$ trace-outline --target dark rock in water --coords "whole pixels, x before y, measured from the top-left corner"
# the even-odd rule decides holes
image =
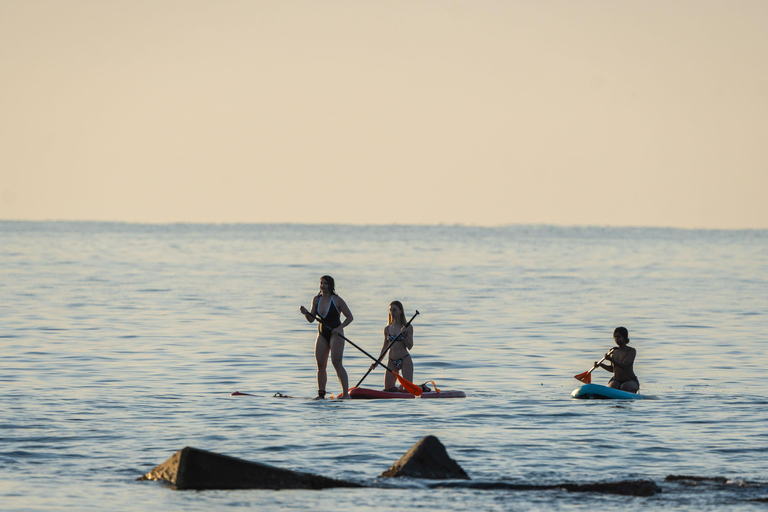
[[[674,482],[686,486],[706,486],[710,487],[717,486],[740,487],[763,488],[768,487],[768,482],[753,481],[736,478],[728,478],[720,476],[711,477],[701,476],[679,475],[669,475],[663,479],[667,482]]]
[[[387,477],[409,477],[427,479],[470,479],[464,470],[454,460],[449,457],[443,444],[434,436],[426,436],[416,444],[404,455],[380,476]]]
[[[725,484],[728,480],[724,477],[705,477],[682,475],[668,475],[665,479],[666,482],[680,482],[687,485],[697,485],[698,483],[705,482],[721,484]]]
[[[179,490],[236,489],[320,489],[336,487],[361,487],[361,485],[310,474],[291,471],[259,463],[244,460],[190,447],[186,447],[137,480],[161,480],[169,483]]]
[[[589,492],[630,496],[651,496],[662,491],[654,481],[648,480],[635,480],[633,481],[606,482],[587,484],[565,484],[556,487],[565,489],[570,492]]]
[[[638,481],[630,481],[578,484],[569,483],[561,484],[520,484],[508,482],[449,482],[431,485],[432,488],[466,488],[488,490],[535,491],[565,490],[569,492],[588,492],[608,494],[615,494],[629,496],[651,496],[662,491],[655,482],[648,480],[640,480]]]

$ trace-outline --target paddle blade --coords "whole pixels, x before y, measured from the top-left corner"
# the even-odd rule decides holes
[[[422,388],[405,379],[398,374],[395,374],[398,380],[406,391],[416,396],[421,396],[423,392]]]
[[[574,378],[586,384],[590,384],[591,382],[591,372],[588,371],[574,376]]]

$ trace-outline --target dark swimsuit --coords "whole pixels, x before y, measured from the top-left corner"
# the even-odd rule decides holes
[[[619,384],[620,386],[627,382],[633,381],[638,384],[638,388],[639,386],[639,381],[637,377],[633,371],[633,375],[629,379],[621,381],[612,376],[608,383],[610,387],[611,382],[615,382]],[[630,366],[630,370],[632,369]]]
[[[341,322],[340,314],[332,295],[328,309],[325,315],[322,315],[319,310],[319,299],[318,302],[318,308],[317,312],[323,321],[318,326],[318,332],[326,341],[330,342],[333,330],[335,328],[341,325]]]
[[[622,385],[627,382],[632,381],[636,382],[639,387],[639,381],[638,379],[634,374],[630,379],[622,381],[619,381],[613,377],[609,380],[609,386],[611,382],[615,382],[619,384],[620,385]]]

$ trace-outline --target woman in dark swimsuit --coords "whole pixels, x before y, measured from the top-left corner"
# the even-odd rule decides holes
[[[402,377],[409,381],[413,381],[413,364],[409,351],[413,346],[413,326],[406,327],[407,322],[402,305],[399,301],[394,301],[390,304],[389,311],[388,324],[384,329],[384,340],[380,356],[387,349],[395,338],[402,333],[402,338],[393,343],[389,351],[387,367],[394,372],[402,372]],[[393,373],[385,372],[385,391],[400,391],[395,385],[397,379]]]
[[[632,347],[628,346],[629,341],[627,328],[621,327],[617,327],[614,332],[614,340],[617,346],[613,348],[604,357],[612,364],[596,363],[595,364],[606,370],[614,373],[608,384],[609,387],[635,393],[639,390],[639,381],[633,370],[633,365],[637,351]]]
[[[342,387],[342,394],[338,399],[349,399],[348,388],[348,377],[342,363],[344,347],[343,329],[354,320],[351,312],[343,299],[335,293],[335,283],[332,277],[325,275],[320,280],[320,293],[313,298],[311,312],[301,305],[300,311],[310,323],[314,321],[317,314],[322,320],[318,326],[318,334],[315,345],[315,355],[317,366],[318,399],[323,399],[326,393],[327,375],[326,369],[329,355]],[[341,322],[341,315],[345,317]]]

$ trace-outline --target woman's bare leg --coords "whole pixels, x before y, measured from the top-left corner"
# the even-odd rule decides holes
[[[413,377],[414,369],[412,359],[410,356],[404,359],[401,367],[403,379],[413,382]]]
[[[621,390],[636,393],[639,389],[639,385],[636,381],[631,380],[622,384],[620,388]]]
[[[348,376],[346,371],[343,366],[343,362],[344,340],[340,337],[334,334],[331,339],[330,348],[331,360],[342,388],[342,397],[349,397],[348,390]]]
[[[385,371],[384,388],[385,390],[394,387],[396,383],[396,378],[394,374],[389,372],[390,371]],[[390,361],[387,362],[387,367],[391,370],[397,373],[398,371]]]
[[[325,391],[327,383],[327,363],[330,351],[330,345],[319,333],[315,345],[315,355],[317,366],[317,383],[319,391]]]

